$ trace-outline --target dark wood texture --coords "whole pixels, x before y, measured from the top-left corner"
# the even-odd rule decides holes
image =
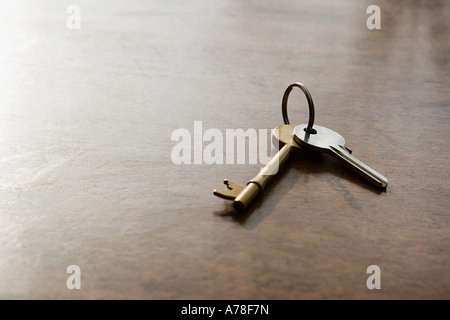
[[[81,30],[68,30],[66,25],[68,1],[0,1],[0,298],[125,299],[377,299],[450,298],[450,192],[449,1],[435,1],[76,1],[81,9]],[[203,129],[214,128],[221,130],[240,128],[270,129],[282,123],[281,100],[285,87],[296,80],[308,86],[316,106],[316,123],[332,129],[344,136],[354,155],[390,179],[386,193],[376,190],[337,161],[325,156],[296,153],[272,185],[244,216],[230,215],[231,203],[212,196],[213,188],[221,188],[224,177],[244,184],[259,171],[260,164],[222,165],[176,165],[171,162],[172,132],[179,127],[193,131],[194,121],[202,121]],[[289,103],[291,123],[307,122],[307,104],[300,92],[293,92]],[[81,266],[82,290],[66,289],[66,267],[73,264]],[[372,264],[381,266],[382,290],[368,290],[366,268]],[[381,30],[368,30],[366,8],[373,3],[381,7]]]

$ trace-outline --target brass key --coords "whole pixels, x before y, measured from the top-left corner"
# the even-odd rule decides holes
[[[259,195],[273,177],[283,165],[296,148],[300,149],[299,144],[293,139],[294,137],[293,126],[287,125],[281,125],[274,129],[274,136],[280,141],[285,144],[279,151],[259,173],[252,179],[244,187],[235,182],[225,179],[224,183],[228,188],[220,191],[214,190],[214,195],[215,195],[224,199],[233,200],[233,207],[238,211],[244,211],[258,194]],[[308,128],[311,129],[314,123],[314,106],[313,101],[309,92],[302,84],[297,83],[296,86],[302,89],[306,96],[309,108],[309,117]],[[292,88],[293,87],[288,87],[283,97],[282,107],[287,103],[287,99]],[[288,124],[287,117],[283,120]]]
[[[224,183],[228,188],[220,191],[214,189],[214,195],[224,199],[233,200],[233,207],[238,211],[244,211],[258,194],[266,187],[269,182],[276,174],[296,148],[300,148],[297,143],[293,139],[293,131],[294,127],[289,125],[281,125],[274,129],[274,137],[285,144],[279,151],[255,177],[249,181],[245,187],[242,186],[235,182],[225,179]]]

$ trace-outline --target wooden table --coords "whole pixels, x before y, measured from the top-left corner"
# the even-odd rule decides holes
[[[67,28],[78,18],[65,1],[2,1],[0,5],[0,299],[450,299],[450,166],[449,25],[450,5],[448,1],[260,1],[76,1],[80,14],[80,29]],[[227,129],[268,130],[282,124],[281,99],[286,86],[297,80],[308,86],[316,105],[316,123],[343,134],[354,155],[390,179],[386,192],[380,192],[333,158],[298,151],[246,214],[233,215],[230,202],[213,196],[212,190],[221,188],[224,177],[244,184],[260,170],[262,163],[226,164],[174,164],[171,154],[178,142],[171,139],[177,129],[184,128],[194,136],[194,124],[201,121],[202,130],[225,134]],[[289,103],[291,123],[307,122],[307,103],[299,90],[292,93]],[[81,290],[69,290],[66,285],[68,265],[81,267]],[[381,29],[367,29],[367,7],[374,4],[381,8]],[[380,266],[381,290],[366,288],[369,265]]]

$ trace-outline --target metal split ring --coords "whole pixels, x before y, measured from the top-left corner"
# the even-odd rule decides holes
[[[287,109],[288,98],[290,93],[294,87],[299,87],[304,93],[306,97],[308,102],[309,112],[309,119],[307,127],[305,130],[308,133],[312,133],[315,115],[314,105],[313,100],[310,93],[306,87],[302,84],[298,82],[297,82],[290,84],[286,89],[283,96],[282,103],[282,114],[284,123],[288,125],[290,124],[288,116]]]

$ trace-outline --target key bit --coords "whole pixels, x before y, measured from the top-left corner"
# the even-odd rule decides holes
[[[221,198],[228,200],[234,200],[244,188],[244,187],[234,182],[227,179],[224,179],[224,183],[227,187],[228,188],[220,191],[214,189],[213,194]]]

